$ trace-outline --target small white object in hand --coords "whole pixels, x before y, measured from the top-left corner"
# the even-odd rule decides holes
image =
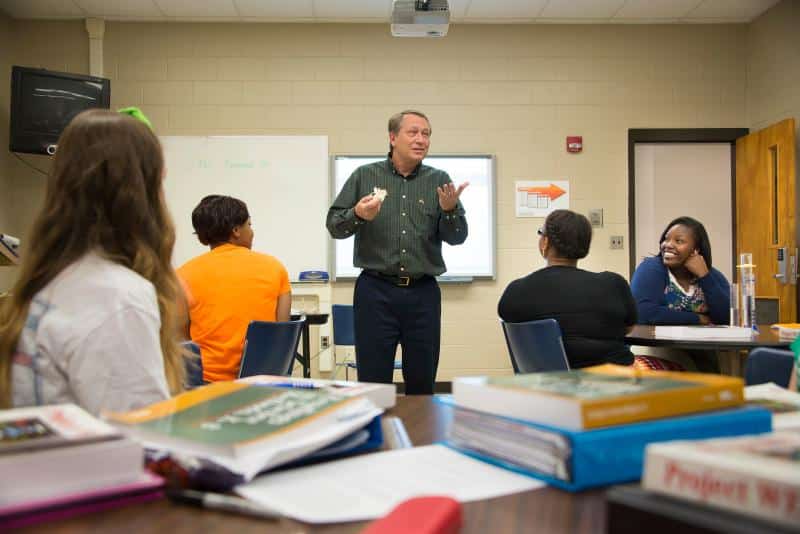
[[[382,203],[388,194],[387,190],[378,187],[374,187],[373,190],[373,196],[378,198]]]

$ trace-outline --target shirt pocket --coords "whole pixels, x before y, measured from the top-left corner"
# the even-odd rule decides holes
[[[440,213],[438,205],[430,206],[427,205],[420,207],[421,231],[425,236],[435,236],[438,231],[438,225]]]

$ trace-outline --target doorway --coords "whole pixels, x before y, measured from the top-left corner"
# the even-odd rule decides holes
[[[715,268],[719,269],[730,280],[734,278],[736,232],[735,223],[735,205],[736,139],[749,133],[747,128],[720,129],[630,129],[628,138],[629,178],[629,276],[644,257],[658,252],[658,239],[668,221],[680,215],[689,215],[703,222],[710,234]]]

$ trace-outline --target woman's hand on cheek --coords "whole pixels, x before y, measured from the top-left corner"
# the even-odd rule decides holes
[[[701,278],[707,275],[709,271],[708,267],[703,256],[696,251],[695,251],[685,260],[685,268],[698,278]]]

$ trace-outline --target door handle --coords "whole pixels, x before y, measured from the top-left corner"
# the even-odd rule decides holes
[[[787,269],[789,266],[790,261],[789,260],[788,247],[781,247],[776,250],[777,258],[777,264],[776,269],[777,273],[772,276],[776,279],[780,280],[784,284],[788,283],[787,276]]]

